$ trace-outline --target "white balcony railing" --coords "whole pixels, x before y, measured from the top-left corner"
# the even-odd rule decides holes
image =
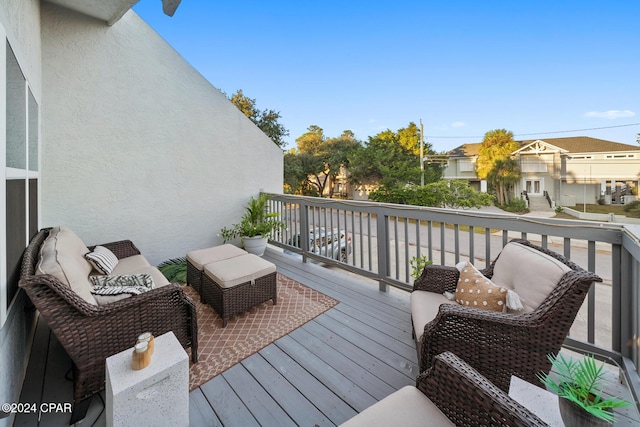
[[[560,253],[603,278],[603,283],[593,285],[564,345],[573,349],[611,359],[620,365],[627,374],[627,381],[638,399],[640,388],[638,369],[640,365],[640,295],[638,288],[640,277],[640,226],[532,217],[470,210],[453,210],[412,206],[271,194],[271,211],[278,212],[287,228],[272,238],[270,243],[302,256],[304,260],[311,259],[331,264],[378,281],[382,291],[392,286],[409,291],[412,283],[410,259],[424,255],[435,264],[452,265],[462,260],[468,260],[481,268],[489,264],[511,238],[523,238]],[[344,230],[345,239],[333,239],[320,250],[316,245],[318,234],[333,229]],[[347,257],[338,255],[345,248]]]

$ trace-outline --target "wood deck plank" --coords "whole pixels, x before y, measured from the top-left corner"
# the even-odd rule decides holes
[[[340,349],[340,352],[362,366],[366,366],[376,375],[392,386],[399,388],[405,385],[414,383],[418,372],[418,367],[414,357],[413,359],[403,357],[365,336],[356,333],[329,316],[324,316],[315,322],[311,322],[303,326],[309,330],[313,329],[314,335],[323,337],[327,344]],[[416,355],[415,349],[412,355]]]
[[[396,390],[395,389],[375,376],[371,375],[368,371],[343,355],[334,348],[328,346],[322,341],[302,327],[295,330],[288,335],[306,347],[312,352],[316,354],[330,365],[335,367],[348,378],[377,399],[380,400]]]
[[[289,383],[285,377],[268,363],[261,357],[250,357],[241,362],[241,363],[256,379],[260,384],[274,399],[278,401],[288,416],[292,418],[297,425],[306,426],[314,426],[314,425],[331,427],[335,425],[323,414],[293,386]]]
[[[289,426],[294,427],[296,424],[251,374],[247,370],[244,365],[240,363],[230,368],[222,374],[227,382],[250,411],[256,419],[263,425],[284,426]],[[257,354],[250,357],[249,359],[262,357]]]
[[[284,352],[291,357],[302,367],[312,374],[314,377],[358,412],[362,411],[368,407],[374,404],[377,400],[366,391],[348,378],[348,377],[301,344],[289,336],[285,336],[274,343]]]
[[[201,386],[200,388],[222,425],[228,427],[259,426],[259,424],[248,409],[226,381],[222,375],[218,375],[211,380]]]
[[[221,427],[222,425],[205,396],[200,388],[197,388],[189,393],[189,417],[190,425],[194,426],[213,427]]]
[[[321,381],[316,378],[276,345],[273,344],[260,351],[260,355],[266,360],[277,370],[297,389],[321,411],[326,416],[335,424],[339,424],[344,422],[358,413],[342,399],[325,386]]]

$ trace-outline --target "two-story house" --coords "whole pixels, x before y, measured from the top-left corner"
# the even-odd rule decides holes
[[[640,177],[640,147],[583,136],[577,137],[553,138],[517,141],[522,147],[511,154],[519,162],[521,170],[521,178],[514,188],[515,196],[525,192],[531,197],[548,197],[552,205],[573,206],[578,203],[595,203],[600,199],[606,203],[623,203],[633,196],[637,194]],[[478,157],[481,143],[463,144],[449,152],[449,161],[444,171],[444,179],[459,179],[468,180],[478,191],[487,191],[486,182],[478,178],[475,172],[475,163]]]

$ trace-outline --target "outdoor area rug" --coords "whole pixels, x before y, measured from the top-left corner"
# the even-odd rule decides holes
[[[184,286],[184,290],[196,304],[198,328],[198,362],[190,365],[190,390],[192,390],[283,336],[336,305],[339,302],[288,277],[277,273],[277,304],[274,306],[271,300],[267,301],[240,315],[230,318],[226,328],[222,328],[222,320],[209,305],[200,303],[200,297],[191,286]]]

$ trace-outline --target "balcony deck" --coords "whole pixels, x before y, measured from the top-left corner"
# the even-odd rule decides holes
[[[303,263],[297,258],[284,255],[276,249],[269,249],[264,257],[277,264],[278,271],[340,301],[335,307],[238,364],[190,393],[190,422],[192,426],[312,425],[327,426],[338,425],[372,404],[405,385],[413,384],[417,372],[416,351],[411,335],[408,294],[402,291],[379,292],[377,283],[352,274],[335,271],[316,265]],[[42,321],[38,326],[20,402],[71,402],[72,383],[64,378],[71,365],[67,355]],[[15,426],[63,426],[68,424],[70,413],[42,414],[39,424],[35,414],[23,414],[16,418]],[[95,397],[83,424],[101,426],[106,425],[102,401]],[[639,425],[640,419],[634,406],[621,417],[616,425]],[[627,388],[611,382],[618,397]]]

